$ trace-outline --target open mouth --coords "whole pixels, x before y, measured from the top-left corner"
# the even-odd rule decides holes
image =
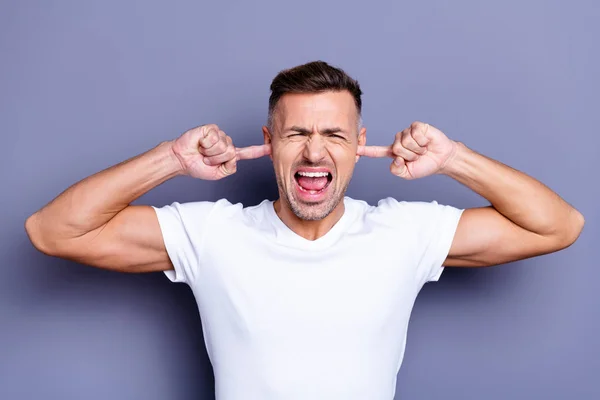
[[[301,191],[313,195],[321,193],[325,191],[328,187],[332,180],[332,174],[327,171],[299,171],[295,173],[294,177],[298,186]]]

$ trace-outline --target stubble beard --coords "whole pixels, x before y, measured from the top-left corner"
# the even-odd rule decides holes
[[[330,198],[318,203],[306,203],[299,201],[294,197],[293,193],[283,190],[284,186],[280,177],[277,177],[277,181],[280,195],[280,198],[286,203],[289,208],[299,219],[309,221],[317,221],[326,218],[339,204],[344,198],[349,182],[346,182],[341,191],[336,191],[335,188]]]

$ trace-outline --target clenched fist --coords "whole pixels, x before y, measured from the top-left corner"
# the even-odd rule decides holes
[[[428,124],[420,122],[413,122],[411,126],[396,134],[394,143],[390,146],[358,146],[357,155],[372,157],[390,157],[394,159],[390,167],[393,174],[405,179],[415,179],[442,172],[444,168],[457,151],[458,144],[446,136],[443,132]]]
[[[173,152],[179,161],[184,173],[193,177],[205,180],[219,180],[236,172],[238,160],[259,158],[271,153],[270,145],[262,145],[239,148],[233,146],[232,139],[228,136],[216,125],[212,124],[190,129],[173,142],[172,147]]]

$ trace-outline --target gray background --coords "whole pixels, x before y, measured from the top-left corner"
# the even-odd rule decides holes
[[[447,270],[439,283],[427,285],[417,301],[410,324],[406,357],[398,378],[398,399],[599,399],[600,318],[598,308],[598,193],[598,138],[599,4],[593,1],[426,1],[376,3],[355,1],[250,2],[44,1],[1,2],[0,10],[0,132],[2,136],[0,216],[0,399],[208,399],[213,397],[212,371],[206,356],[195,302],[187,286],[171,284],[162,274],[130,275],[108,272],[41,255],[28,243],[23,226],[25,218],[77,180],[148,149],[198,124],[217,123],[241,146],[261,143],[270,81],[279,70],[319,58],[342,67],[359,80],[364,91],[364,116],[370,144],[390,144],[394,134],[414,120],[426,120],[474,149],[539,178],[583,212],[588,222],[579,241],[563,252],[484,270]],[[203,182],[184,177],[169,181],[140,199],[141,203],[161,205],[176,201],[228,199],[250,205],[276,195],[270,160],[244,161],[236,175],[221,182]],[[460,207],[483,205],[485,201],[444,176],[406,182],[389,174],[387,159],[360,160],[348,195],[374,202],[386,195],[408,200],[435,200]]]

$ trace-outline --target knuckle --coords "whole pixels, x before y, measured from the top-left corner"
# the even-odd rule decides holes
[[[212,125],[202,125],[198,131],[200,132],[200,137],[202,138],[206,138],[210,136],[214,129],[214,126]]]
[[[206,124],[202,126],[206,131],[210,131],[214,130],[218,131],[219,129],[219,127],[215,124]]]
[[[414,121],[411,125],[411,127],[413,130],[422,128],[424,124],[422,122],[418,121]]]
[[[213,144],[214,144],[214,134],[212,130],[208,131],[205,131],[200,138],[200,143],[204,146],[209,146]]]
[[[425,133],[424,130],[418,130],[414,132],[413,133],[413,138],[416,140],[420,140],[424,138],[425,137]]]
[[[216,150],[221,152],[225,152],[227,148],[227,147],[226,143],[218,138],[213,138],[215,139],[212,139],[215,149]]]
[[[236,157],[236,153],[235,148],[231,147],[233,146],[228,146],[225,151],[226,156],[227,154],[228,159],[233,159]]]
[[[219,141],[219,139],[217,135],[214,131],[210,131],[207,136],[207,140],[208,144],[213,145],[217,144]]]

